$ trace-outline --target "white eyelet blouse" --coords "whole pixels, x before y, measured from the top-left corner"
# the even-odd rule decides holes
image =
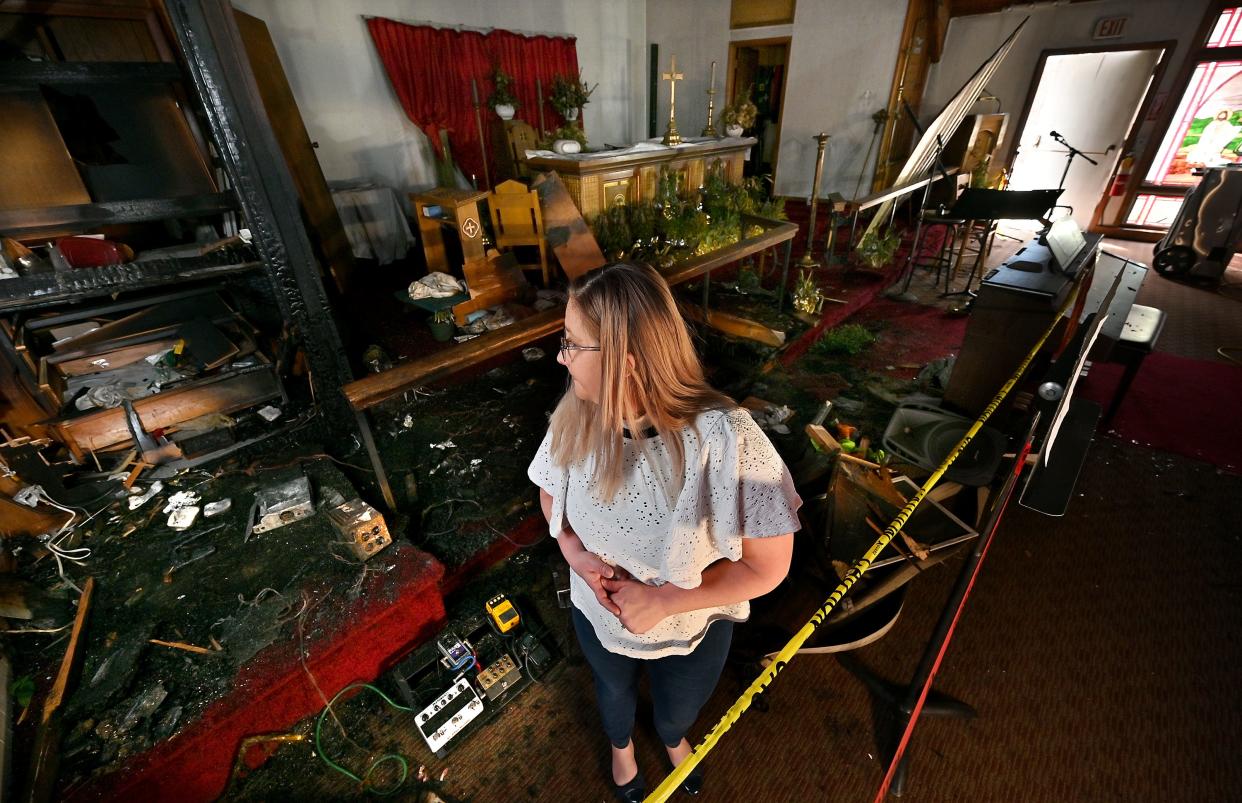
[[[567,521],[586,549],[611,565],[624,567],[637,581],[657,585],[669,582],[686,589],[700,586],[702,571],[720,559],[740,560],[743,537],[768,537],[794,532],[800,528],[797,512],[802,503],[789,472],[770,441],[744,409],[706,411],[680,433],[685,445],[686,465],[682,483],[674,483],[672,459],[661,437],[626,437],[622,484],[610,503],[601,502],[592,494],[593,458],[567,468],[553,464],[549,431],[527,471],[530,479],[553,497],[549,533],[558,537]],[[647,659],[691,653],[715,619],[745,621],[749,615],[748,601],[673,615],[646,633],[634,634],[624,629],[617,617],[602,607],[583,579],[571,572],[571,600],[593,626],[602,644],[613,653]]]

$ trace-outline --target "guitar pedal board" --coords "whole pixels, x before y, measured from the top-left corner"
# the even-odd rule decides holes
[[[484,712],[484,704],[465,676],[458,677],[453,685],[416,716],[416,726],[430,749],[439,756],[447,744],[460,733],[472,721]]]
[[[495,700],[522,678],[521,672],[511,656],[507,652],[477,675],[479,685],[489,700]]]

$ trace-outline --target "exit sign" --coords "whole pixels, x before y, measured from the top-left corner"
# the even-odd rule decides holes
[[[1093,33],[1092,38],[1097,40],[1119,38],[1124,35],[1126,26],[1129,20],[1128,16],[1103,17],[1096,22]]]

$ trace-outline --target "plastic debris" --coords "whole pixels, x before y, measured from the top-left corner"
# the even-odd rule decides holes
[[[163,483],[157,480],[152,483],[145,492],[139,490],[135,488],[131,489],[131,495],[128,500],[128,507],[131,511],[140,508],[152,498],[163,490]]]
[[[177,507],[169,516],[167,520],[167,526],[176,530],[184,530],[192,526],[200,511],[200,507],[194,505]]]
[[[220,500],[208,503],[203,507],[203,514],[205,518],[211,518],[215,516],[226,512],[231,509],[231,498],[225,498]]]
[[[167,696],[168,692],[162,684],[158,683],[135,700],[117,728],[119,733],[125,733],[140,721],[149,717],[156,711]]]
[[[17,494],[12,497],[13,501],[28,507],[33,508],[37,506],[42,493],[42,487],[38,485],[28,485],[19,490]]]
[[[186,490],[174,493],[170,496],[166,505],[162,512],[166,513],[170,513],[180,508],[194,506],[200,501],[200,495],[193,491]]]
[[[496,330],[515,323],[515,318],[507,311],[502,307],[497,307],[490,310],[487,316],[483,320],[484,327],[489,331]]]
[[[410,284],[407,291],[412,300],[418,300],[428,298],[445,298],[450,297],[466,291],[464,282],[459,281],[447,273],[437,271],[432,272]]]

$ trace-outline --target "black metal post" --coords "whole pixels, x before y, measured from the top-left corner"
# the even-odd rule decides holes
[[[783,309],[783,298],[786,291],[789,267],[791,261],[791,257],[793,238],[791,238],[784,243],[784,252],[782,260],[782,266],[781,281],[778,294],[777,311]]]
[[[167,0],[165,8],[189,69],[190,76],[204,106],[220,159],[239,197],[256,246],[262,258],[281,314],[298,336],[309,365],[312,390],[326,420],[325,434],[341,448],[357,433],[354,417],[340,388],[352,379],[340,335],[336,328],[315,256],[301,219],[299,198],[268,118],[228,0]]]
[[[915,715],[919,702],[934,680],[934,674],[951,638],[953,628],[961,612],[1022,471],[1039,418],[1036,413],[1029,425],[1021,448],[1007,470],[1005,480],[994,498],[980,536],[961,569],[952,592],[943,609],[935,630],[928,642],[904,698],[897,708],[896,740],[892,748],[888,771],[891,782],[887,789],[899,798],[904,790],[906,771],[905,748],[916,721]],[[924,713],[964,717],[974,717],[974,709],[956,700],[936,711],[924,706]]]

